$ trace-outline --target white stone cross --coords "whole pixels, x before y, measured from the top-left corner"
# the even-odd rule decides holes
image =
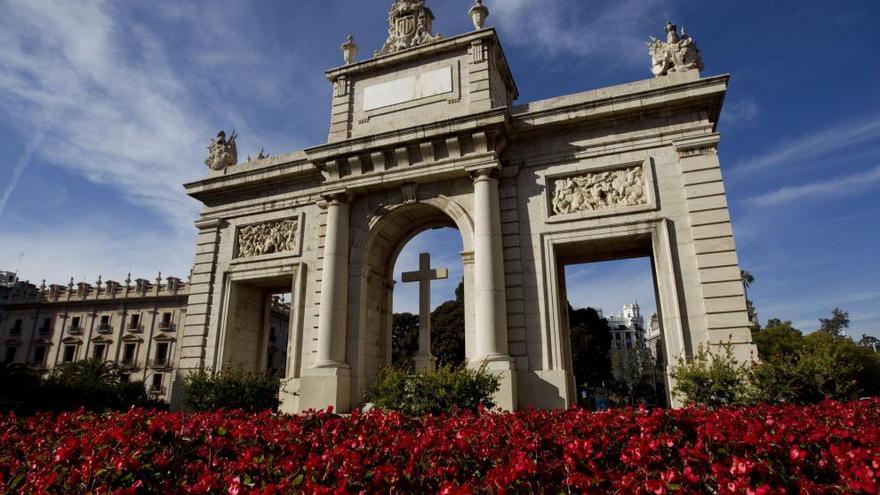
[[[431,353],[430,342],[431,324],[430,320],[431,316],[430,281],[448,278],[448,270],[445,268],[431,269],[430,253],[421,253],[419,271],[415,272],[406,272],[401,275],[403,283],[414,282],[419,282],[420,307],[419,316],[419,341],[418,350],[414,359],[416,370],[421,371],[434,368],[436,359]]]

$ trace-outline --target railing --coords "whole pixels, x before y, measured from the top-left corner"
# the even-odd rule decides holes
[[[124,361],[120,362],[118,366],[122,370],[135,370],[139,368],[139,366],[136,361],[132,360],[130,361]]]
[[[39,328],[38,333],[41,335],[48,335],[52,333],[52,327],[50,326],[44,326]]]
[[[72,335],[81,335],[83,332],[83,328],[79,326],[71,326],[68,328],[68,332]]]
[[[172,363],[169,358],[157,359],[153,358],[148,361],[148,366],[152,368],[158,368],[163,369],[172,367]]]
[[[162,386],[156,387],[151,386],[149,389],[149,395],[157,396],[161,395],[165,395],[166,387]]]
[[[136,333],[138,333],[142,331],[142,326],[138,324],[134,325],[130,324],[126,327],[129,332]]]
[[[97,331],[100,333],[111,333],[112,331],[112,327],[108,324],[103,324],[103,323],[98,325]]]
[[[171,322],[161,322],[157,328],[161,331],[167,332],[172,330],[174,326]]]
[[[22,332],[22,327],[12,327],[14,328],[10,329],[10,335],[13,336],[21,336]]]

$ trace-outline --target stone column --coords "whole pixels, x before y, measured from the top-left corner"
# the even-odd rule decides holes
[[[335,194],[327,197],[327,219],[323,262],[319,320],[318,327],[316,360],[313,367],[318,368],[326,368],[345,367],[347,312],[349,238],[349,208],[345,194]]]
[[[477,329],[476,354],[478,361],[510,361],[508,352],[502,240],[498,191],[498,182],[495,169],[486,168],[474,172],[474,282],[475,316]]]
[[[501,375],[502,381],[501,389],[495,397],[498,406],[510,410],[516,409],[516,392],[515,367],[508,351],[507,318],[502,237],[500,214],[498,170],[495,166],[474,170],[474,288],[476,336],[476,359],[470,364],[480,367],[484,362],[491,371]]]
[[[348,303],[348,279],[350,214],[347,195],[343,193],[334,193],[325,196],[327,214],[318,326],[315,362],[303,372],[300,389],[299,410],[322,409],[332,406],[336,412],[349,412],[351,401],[351,372],[346,360]]]

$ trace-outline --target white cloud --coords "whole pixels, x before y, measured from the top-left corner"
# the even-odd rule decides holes
[[[774,151],[742,161],[731,170],[732,174],[740,176],[770,167],[790,164],[795,162],[799,162],[870,141],[880,139],[880,115],[858,122],[842,124],[833,127],[827,128],[774,147]]]
[[[619,312],[624,304],[639,303],[643,316],[647,317],[656,311],[654,281],[649,258],[637,258],[610,262],[570,265],[566,267],[566,290],[570,304],[575,308],[590,307],[603,310],[606,315]]]
[[[0,109],[27,140],[33,142],[43,129],[46,135],[36,150],[36,157],[119,191],[121,197],[141,207],[159,212],[173,227],[190,231],[199,205],[184,194],[180,184],[201,177],[206,170],[202,163],[206,143],[219,126],[237,126],[240,132],[250,127],[242,113],[227,105],[209,103],[224,100],[225,92],[242,73],[258,73],[255,67],[268,62],[247,44],[241,32],[234,27],[235,15],[228,8],[198,9],[194,6],[156,9],[167,22],[157,26],[191,34],[185,46],[174,46],[173,41],[162,38],[157,28],[120,4],[104,0],[58,2],[47,0],[16,0],[0,8]],[[278,99],[280,81],[261,84],[257,80],[274,81],[270,78],[254,78],[254,84],[248,83],[247,98]],[[10,195],[16,186],[14,182],[6,186]]]
[[[584,3],[577,1],[547,0],[494,0],[491,13],[498,26],[516,35],[507,37],[505,41],[520,45],[529,46],[532,50],[553,56],[567,55],[599,57],[632,63],[642,62],[648,71],[650,61],[645,43],[652,34],[659,35],[667,15],[661,7],[665,2],[661,0],[622,0],[614,2],[596,2]]]
[[[755,121],[762,113],[761,107],[752,99],[743,99],[728,103],[724,106],[723,113],[721,118],[723,123],[733,126],[741,126]]]
[[[880,180],[880,165],[867,172],[859,173],[846,176],[828,179],[823,179],[796,186],[786,186],[769,193],[747,198],[746,202],[753,205],[765,207],[770,206],[776,206],[805,198],[818,199],[824,199],[860,190],[871,186]]]
[[[9,262],[18,259],[20,252],[25,251],[20,266],[20,278],[38,285],[43,278],[48,283],[66,284],[72,276],[77,281],[95,282],[99,274],[106,280],[111,279],[122,282],[130,271],[133,278],[154,279],[160,269],[164,276],[176,276],[185,280],[192,265],[195,242],[195,233],[183,233],[172,229],[147,231],[135,225],[115,224],[112,229],[104,228],[109,218],[91,218],[51,228],[29,228],[22,230],[6,230],[0,245],[0,259]],[[14,266],[3,266],[2,269],[14,269]]]

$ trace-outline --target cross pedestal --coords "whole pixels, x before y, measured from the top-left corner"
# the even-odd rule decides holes
[[[430,254],[421,252],[419,271],[415,272],[406,272],[401,275],[403,283],[414,282],[419,282],[419,299],[420,303],[419,320],[419,329],[418,350],[414,358],[415,367],[417,372],[435,369],[436,359],[431,353],[431,312],[430,281],[449,278],[447,268],[431,269],[430,264]]]

